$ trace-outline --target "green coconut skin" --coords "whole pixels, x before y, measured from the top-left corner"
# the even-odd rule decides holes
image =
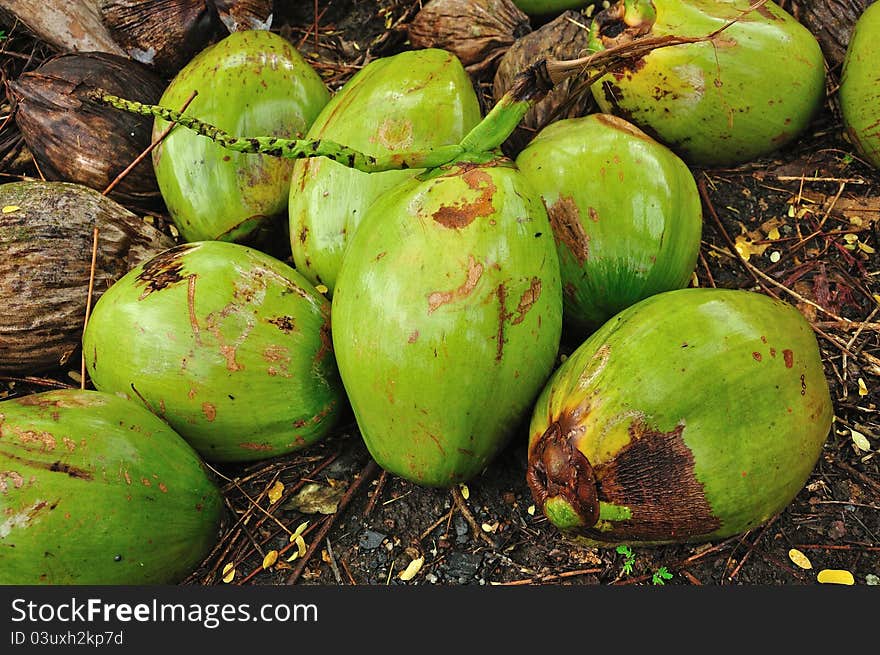
[[[581,9],[589,5],[593,4],[598,0],[513,0],[513,4],[525,13],[534,16],[541,16],[559,13],[568,9]]]
[[[233,33],[199,53],[171,81],[160,100],[161,105],[180,109],[194,91],[199,92],[185,112],[230,132],[244,137],[269,136],[292,138],[304,134],[329,99],[329,92],[321,78],[285,38],[265,30],[247,30]],[[175,129],[153,152],[152,157],[159,188],[171,216],[184,241],[209,240],[244,241],[259,228],[268,228],[286,209],[293,163],[281,158],[232,152],[186,129]],[[169,125],[165,120],[155,119],[153,131],[154,139]]]
[[[378,464],[391,473],[425,486],[445,487],[477,476],[509,439],[520,421],[527,420],[532,404],[552,370],[561,335],[562,307],[558,262],[547,215],[537,195],[508,160],[454,164],[402,183],[371,206],[343,261],[332,303],[333,341],[342,380],[367,448]]]
[[[97,389],[123,394],[142,403],[163,418],[208,461],[254,461],[299,450],[323,438],[334,426],[346,402],[334,359],[330,334],[330,303],[300,275],[285,263],[247,246],[215,240],[179,245],[134,268],[103,294],[94,308],[83,337],[87,371]]]
[[[217,541],[223,513],[222,494],[195,451],[163,421],[139,405],[105,392],[63,389],[0,402],[0,585],[132,585],[177,583],[197,567]]]
[[[731,536],[758,527],[787,506],[803,487],[819,457],[833,420],[833,408],[816,340],[808,323],[794,307],[761,294],[740,290],[689,288],[660,293],[631,306],[604,324],[559,367],[537,401],[530,426],[528,479],[537,504],[565,535],[591,545],[637,544],[650,545],[707,541]],[[555,448],[539,455],[547,431],[559,430]],[[571,491],[581,491],[580,501]]]
[[[824,62],[820,46],[810,31],[772,1],[761,7],[744,15],[710,42],[693,43],[655,49],[632,67],[602,77],[590,88],[602,112],[615,114],[633,123],[673,149],[689,164],[704,166],[732,166],[770,154],[803,134],[824,100]],[[648,34],[655,36],[705,37],[743,13],[750,5],[748,0],[628,0],[624,20],[633,23],[629,33],[638,33],[650,27]],[[599,19],[593,19],[591,48],[598,51],[614,42],[599,36]]]
[[[432,48],[405,52],[372,61],[348,81],[333,97],[317,117],[307,134],[310,139],[328,139],[345,144],[369,155],[380,156],[401,152],[423,150],[458,143],[480,120],[480,107],[470,79],[457,57],[443,50]],[[332,296],[343,255],[350,240],[372,202],[395,186],[417,174],[420,169],[365,173],[322,157],[301,160],[294,163],[288,210],[292,253],[296,268],[314,284],[324,284]]]
[[[843,122],[849,136],[859,153],[876,168],[880,169],[880,66],[880,4],[875,3],[868,6],[855,24],[843,64],[840,85],[838,93]]]
[[[545,127],[517,157],[516,165],[540,194],[547,208],[555,236],[563,283],[564,319],[582,339],[621,310],[653,294],[684,287],[691,278],[699,252],[702,227],[701,201],[694,178],[686,164],[673,152],[624,120],[605,114],[593,114],[585,117],[560,120]]]

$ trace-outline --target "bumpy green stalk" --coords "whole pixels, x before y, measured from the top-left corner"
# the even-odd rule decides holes
[[[237,137],[219,128],[193,117],[165,107],[128,100],[111,94],[101,93],[94,97],[100,102],[131,113],[160,118],[186,127],[230,150],[250,154],[260,154],[293,159],[323,156],[349,167],[366,172],[377,172],[389,170],[413,168],[434,168],[449,162],[465,152],[461,145],[451,145],[420,152],[398,153],[382,157],[371,156],[344,145],[329,140],[289,139],[273,137]]]

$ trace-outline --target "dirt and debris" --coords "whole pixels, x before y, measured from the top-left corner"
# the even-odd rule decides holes
[[[594,549],[568,543],[537,511],[526,483],[526,427],[515,432],[510,443],[480,476],[453,490],[423,488],[382,471],[370,459],[350,414],[334,435],[300,453],[250,465],[213,467],[223,486],[229,516],[215,550],[183,584],[316,585],[799,585],[817,584],[822,569],[848,570],[857,585],[880,585],[880,283],[880,174],[861,161],[844,136],[836,100],[839,64],[828,67],[828,99],[803,138],[773,157],[724,170],[693,170],[704,201],[704,234],[693,284],[754,290],[795,304],[811,322],[819,342],[836,417],[820,460],[801,492],[785,510],[758,529],[721,541],[695,545]],[[318,3],[317,18],[312,2],[283,3],[287,9],[278,13],[272,28],[295,43],[333,90],[371,60],[407,49],[406,26],[421,6],[413,0],[336,0]],[[0,76],[5,85],[55,52],[7,17],[1,17]],[[8,89],[0,98],[0,182],[40,176],[14,122],[14,104]],[[38,377],[0,378],[0,398],[80,384],[78,356],[65,367]],[[486,104],[491,101],[490,79],[475,80]],[[296,503],[305,488],[319,502]],[[160,212],[153,218],[165,230],[170,220]],[[561,354],[569,354],[577,344],[565,340]],[[797,15],[798,3],[780,3]]]

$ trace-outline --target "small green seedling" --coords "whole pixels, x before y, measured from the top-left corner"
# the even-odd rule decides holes
[[[635,555],[627,545],[621,545],[616,547],[616,552],[624,556],[625,557],[622,569],[622,575],[626,575],[632,573],[634,563],[635,559]]]
[[[661,566],[657,571],[653,573],[652,578],[652,585],[664,585],[666,580],[672,579],[673,574],[669,572],[665,566]]]

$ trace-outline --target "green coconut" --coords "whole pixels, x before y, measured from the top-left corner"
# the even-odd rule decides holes
[[[312,139],[330,139],[374,156],[423,150],[459,142],[480,120],[480,107],[471,81],[457,57],[443,49],[427,48],[373,60],[341,88],[319,114],[306,135]],[[295,267],[314,284],[324,284],[332,295],[344,251],[371,203],[390,189],[418,173],[418,169],[365,173],[326,158],[311,158],[298,161],[294,165],[288,208],[291,245]]]
[[[270,136],[293,138],[306,132],[329,98],[329,92],[321,78],[285,38],[265,30],[246,30],[234,32],[200,52],[171,80],[159,103],[179,110],[194,92],[198,92],[186,112],[242,137]],[[273,222],[283,216],[287,206],[293,163],[276,157],[231,152],[203,137],[184,129],[175,129],[153,152],[153,162],[160,190],[168,210],[183,239],[187,241],[209,240],[245,241],[260,228],[272,230]],[[156,118],[152,135],[156,137],[169,125],[165,120]]]
[[[838,94],[844,125],[851,140],[858,152],[876,168],[880,168],[880,66],[880,4],[875,3],[868,6],[856,22],[843,64]]]
[[[562,305],[558,262],[549,221],[540,199],[509,161],[498,159],[483,163],[465,162],[448,165],[402,183],[373,203],[353,239],[341,267],[332,304],[333,341],[341,376],[365,444],[378,464],[392,473],[425,486],[445,487],[471,478],[482,471],[527,416],[536,397],[552,370],[561,335]]]
[[[731,166],[767,155],[801,136],[823,104],[825,84],[824,61],[821,48],[812,33],[778,5],[769,1],[749,12],[750,0],[619,0],[595,16],[591,28],[592,50],[601,50],[642,38],[670,36],[685,37],[706,37],[737,19],[710,40],[657,48],[627,67],[601,77],[591,88],[600,109],[632,122],[677,152],[687,163],[705,166]]]
[[[521,10],[527,14],[533,16],[542,16],[559,13],[565,10],[572,9],[582,9],[590,5],[595,4],[599,0],[513,0],[513,3]]]
[[[808,322],[795,307],[759,293],[739,290],[690,288],[659,293],[622,311],[591,336],[557,369],[535,405],[530,428],[527,480],[538,507],[565,534],[590,545],[685,543],[725,538],[760,526],[786,507],[801,490],[817,462],[833,421],[833,407],[816,339]]]
[[[221,492],[195,451],[163,421],[138,404],[107,393],[64,389],[40,393],[0,402],[0,585],[132,585],[177,583],[194,570],[218,540],[223,508]]]
[[[694,178],[686,164],[674,153],[628,122],[608,114],[596,114],[558,121],[545,127],[518,156],[515,163],[541,196],[547,208],[560,261],[565,321],[582,337],[625,308],[653,294],[684,287],[691,278],[699,252],[702,227],[701,201]]]
[[[300,450],[329,434],[346,403],[336,367],[330,335],[330,303],[292,268],[265,253],[243,245],[215,240],[178,245],[135,267],[108,289],[95,305],[82,339],[87,371],[97,389],[122,394],[147,406],[163,418],[209,461],[253,461]]]

